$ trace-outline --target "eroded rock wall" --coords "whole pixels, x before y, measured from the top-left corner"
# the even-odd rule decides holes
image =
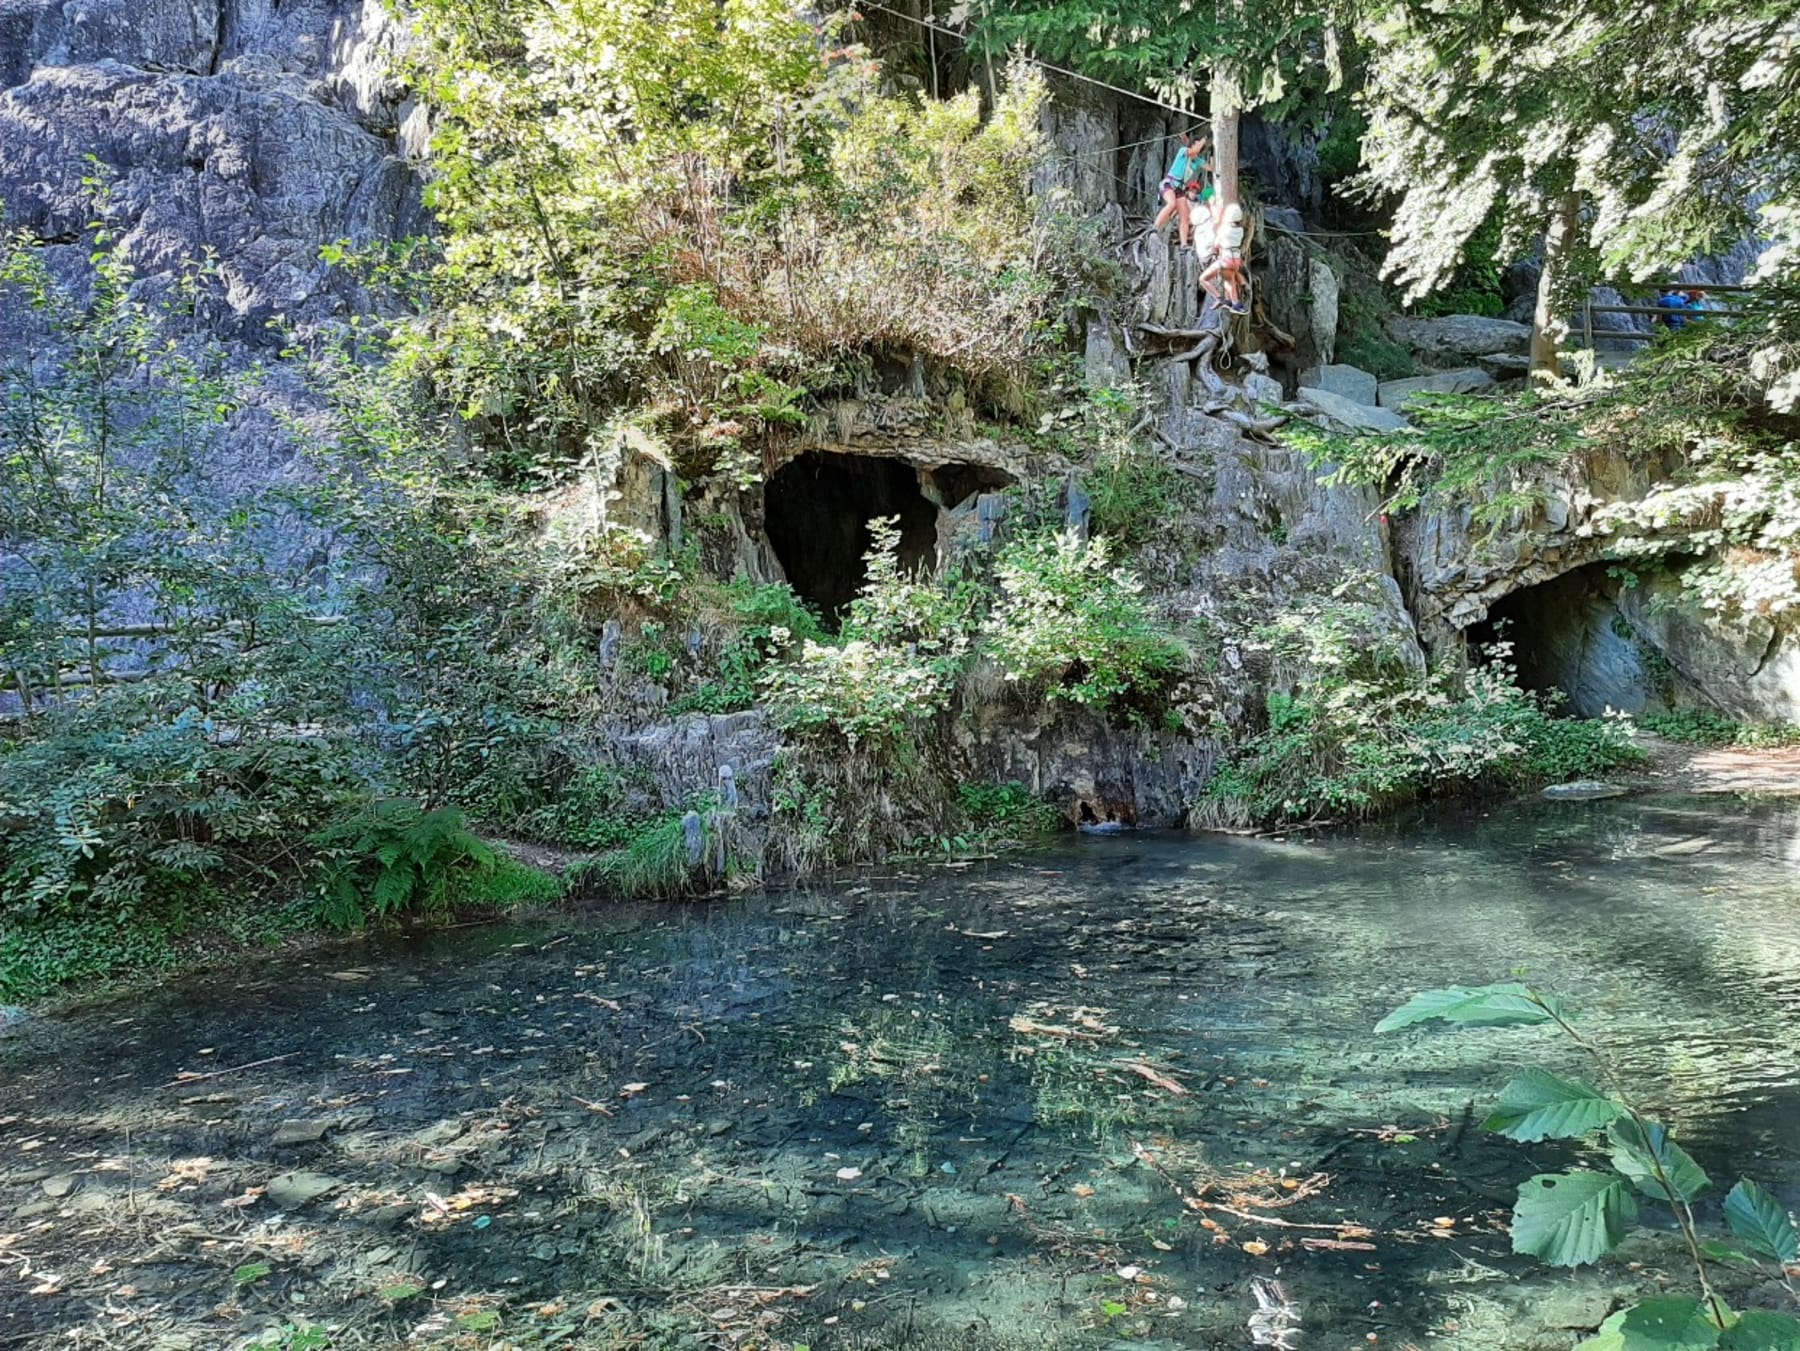
[[[388,73],[402,34],[379,5],[348,0],[150,0],[5,0],[0,5],[0,201],[8,221],[43,242],[57,271],[72,279],[87,262],[79,231],[93,216],[90,157],[112,176],[110,216],[127,256],[152,288],[209,255],[220,275],[208,321],[238,344],[266,346],[279,342],[272,320],[307,326],[366,307],[366,296],[319,258],[322,245],[345,238],[364,243],[416,234],[427,228],[408,151],[422,148],[423,121]]]

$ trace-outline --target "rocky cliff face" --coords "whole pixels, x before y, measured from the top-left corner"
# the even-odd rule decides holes
[[[1251,118],[1246,124],[1245,165],[1267,196],[1291,205],[1267,217],[1256,257],[1268,323],[1242,334],[1225,372],[1184,350],[1215,328],[1196,305],[1194,256],[1140,230],[1178,125],[1153,111],[1070,96],[1053,105],[1045,131],[1060,153],[1037,187],[1065,207],[1101,218],[1105,242],[1123,252],[1131,285],[1088,329],[1087,372],[1096,385],[1134,380],[1149,393],[1149,429],[1196,492],[1145,561],[1166,614],[1240,633],[1298,599],[1355,589],[1371,619],[1366,639],[1412,667],[1509,611],[1543,681],[1578,690],[1577,708],[1652,706],[1664,665],[1701,695],[1737,713],[1789,717],[1800,657],[1777,631],[1741,643],[1671,609],[1585,583],[1533,594],[1605,559],[1595,516],[1606,503],[1644,490],[1648,469],[1601,462],[1575,466],[1538,513],[1497,530],[1477,529],[1468,513],[1438,512],[1389,537],[1372,491],[1326,486],[1305,457],[1277,443],[1266,410],[1291,394],[1298,371],[1331,362],[1337,326],[1335,274],[1296,229],[1318,193],[1310,148]],[[390,75],[404,36],[373,0],[0,0],[0,202],[69,276],[84,268],[90,156],[111,173],[114,222],[147,287],[162,285],[198,258],[215,257],[220,280],[209,321],[247,353],[272,342],[271,321],[323,325],[368,306],[353,282],[319,260],[328,241],[395,239],[427,230],[413,159],[423,151],[424,117]],[[668,468],[628,454],[602,500],[564,506],[608,512],[674,541],[690,530],[719,572],[803,584],[802,569],[831,567],[832,529],[846,513],[915,515],[922,555],[945,556],[998,524],[993,490],[1010,482],[1067,483],[1072,466],[960,429],[916,370],[896,388],[825,411],[754,491],[716,488],[686,505]],[[1009,707],[998,701],[958,727],[958,751],[979,776],[1020,782],[1055,801],[1072,821],[1177,824],[1212,774],[1218,747],[1207,735],[1108,726],[1080,710]],[[652,699],[609,732],[616,759],[638,766],[668,804],[714,789],[730,768],[752,818],[765,809],[778,739],[757,712],[671,721]],[[1241,725],[1276,676],[1226,640],[1218,668],[1191,697],[1225,725]],[[269,439],[244,422],[224,446],[249,475],[277,474]],[[770,517],[790,508],[805,554],[787,554]],[[276,380],[276,398],[305,398]]]
[[[379,5],[343,0],[0,0],[0,198],[7,220],[44,242],[60,270],[75,271],[86,261],[76,233],[92,216],[90,159],[110,175],[114,222],[132,262],[152,287],[204,256],[216,257],[220,280],[212,322],[239,344],[273,344],[272,319],[307,325],[348,313],[362,304],[354,287],[320,260],[320,246],[343,237],[361,241],[402,237],[422,229],[418,182],[405,157],[422,136],[422,119],[401,98],[389,75],[400,32]]]

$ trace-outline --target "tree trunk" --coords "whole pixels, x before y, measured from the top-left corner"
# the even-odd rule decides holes
[[[1211,105],[1213,152],[1218,194],[1221,201],[1227,203],[1239,200],[1239,129],[1240,101],[1235,80],[1220,66],[1215,66],[1211,85]]]
[[[1580,224],[1582,193],[1572,189],[1561,196],[1546,230],[1543,263],[1537,292],[1530,346],[1530,378],[1535,383],[1553,382],[1561,378],[1560,343],[1568,331],[1562,315],[1568,288],[1568,274]]]

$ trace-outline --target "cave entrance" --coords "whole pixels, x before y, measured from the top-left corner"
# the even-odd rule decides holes
[[[1598,717],[1609,708],[1635,713],[1659,703],[1659,677],[1664,673],[1654,649],[1641,640],[1621,607],[1621,583],[1609,575],[1605,562],[1580,567],[1552,580],[1515,591],[1494,602],[1486,619],[1464,632],[1471,658],[1480,660],[1502,640],[1512,643],[1511,659],[1522,687],[1542,692],[1559,691],[1568,698],[1565,711],[1581,717]]]
[[[903,461],[885,457],[810,451],[785,464],[770,477],[764,487],[765,523],[768,538],[794,592],[817,608],[833,629],[866,581],[864,558],[871,544],[870,521],[880,517],[899,516],[901,566],[911,572],[927,571],[936,559],[937,509],[923,493],[918,472]]]

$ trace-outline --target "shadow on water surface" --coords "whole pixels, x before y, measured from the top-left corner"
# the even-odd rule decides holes
[[[1031,1347],[1252,1345],[1253,1277],[1278,1278],[1298,1317],[1298,1346],[1569,1347],[1633,1274],[1621,1264],[1570,1279],[1513,1260],[1503,1227],[1517,1181],[1568,1156],[1484,1137],[1471,1123],[1518,1066],[1579,1070],[1562,1045],[1535,1029],[1369,1034],[1375,1019],[1421,987],[1505,979],[1514,966],[1575,1002],[1650,1103],[1717,1174],[1752,1171],[1791,1203],[1800,1197],[1800,805],[1650,797],[1578,804],[1522,803],[1318,839],[1089,838],[967,869],[891,872],[728,904],[621,908],[581,918],[336,947],[180,981],[150,995],[36,1020],[0,1044],[0,1347],[80,1330],[94,1345],[227,1345],[303,1316],[333,1329],[333,1344],[728,1345]],[[1655,1235],[1627,1257],[1662,1261]]]

